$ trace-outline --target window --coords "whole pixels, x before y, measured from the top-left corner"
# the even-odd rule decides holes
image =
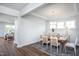
[[[69,28],[70,29],[76,28],[75,27],[75,21],[67,21],[65,26]]]
[[[56,27],[56,22],[50,22],[50,29],[53,29],[51,28],[55,29]]]
[[[60,29],[64,29],[65,28],[64,23],[65,22],[57,22],[57,28]]]
[[[75,27],[75,21],[66,21],[62,22],[64,21],[59,22],[57,21],[58,22],[53,21],[55,22],[50,22],[50,29],[53,29],[51,28],[56,29],[63,29],[67,28],[70,29],[74,29]]]
[[[13,25],[5,25],[5,27],[6,33],[13,32],[14,32],[15,26]]]
[[[6,28],[13,28],[14,30],[15,26],[13,25],[6,25]]]

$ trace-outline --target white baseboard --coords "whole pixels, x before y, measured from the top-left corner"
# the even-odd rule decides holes
[[[36,43],[37,42],[38,42],[40,41],[35,41],[35,42],[31,41],[33,42],[29,42],[27,45],[27,43],[23,44],[19,44],[21,45],[17,44],[17,48],[21,48],[21,47],[25,46]]]

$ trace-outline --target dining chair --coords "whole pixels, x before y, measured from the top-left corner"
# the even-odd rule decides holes
[[[65,54],[66,52],[66,47],[69,47],[74,48],[74,52],[76,56],[76,50],[77,40],[78,42],[77,36],[74,43],[69,42],[65,44]]]
[[[43,36],[44,35],[40,35],[40,42],[42,46]]]
[[[50,41],[48,40],[48,36],[46,35],[44,36],[42,36],[42,47],[45,43],[47,46],[48,49],[48,45]]]
[[[51,36],[50,39],[50,48],[52,52],[52,46],[53,46],[57,47],[57,50],[56,48],[57,52],[58,53],[58,46],[60,46],[60,42],[59,44],[58,39],[59,38]]]
[[[67,42],[70,42],[70,35],[69,34],[65,34],[67,35],[63,36],[67,38]]]

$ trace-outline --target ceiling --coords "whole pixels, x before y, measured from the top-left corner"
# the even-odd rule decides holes
[[[29,12],[33,9],[33,10],[43,4],[41,3],[36,4],[38,3],[0,3],[0,22],[6,22],[4,21],[8,22],[12,22],[11,23],[15,21],[15,19],[19,14],[23,13],[23,15],[28,13]]]
[[[24,8],[24,6],[28,5],[28,3],[0,3],[0,5],[10,8],[14,9],[19,11]]]
[[[63,17],[74,15],[76,13],[74,5],[74,3],[48,3],[46,4],[45,4],[37,8],[30,13],[33,15],[34,15],[44,18],[48,18],[49,19],[50,18]],[[20,11],[21,10],[30,3],[0,3],[0,5],[13,9]],[[77,3],[77,5],[78,5],[78,4]]]
[[[37,15],[35,16],[39,15],[37,16],[44,18],[51,19],[59,17],[59,18],[63,17],[72,16],[76,14],[75,8],[74,4],[75,5],[74,3],[50,3],[46,4],[36,9],[31,12],[32,15]]]
[[[47,19],[47,20],[50,20],[50,19],[61,18],[61,17],[73,16],[73,15],[76,15],[76,9],[79,8],[78,6],[79,6],[79,4],[77,4],[77,8],[75,7],[75,3],[45,3],[44,5],[40,6],[37,8],[33,10],[27,14],[33,15],[33,16],[40,17],[40,18]],[[11,9],[15,9],[15,10],[21,11],[26,6],[29,5],[28,3],[0,3],[0,5],[5,6],[5,7],[11,8]],[[30,5],[30,8],[28,7],[28,8],[25,8],[24,12],[28,11],[28,9],[30,10],[30,8],[34,7],[34,6]],[[0,14],[1,17],[1,14]],[[27,15],[25,17],[27,16]],[[31,4],[31,3],[30,3]],[[37,5],[37,4],[36,4]],[[5,10],[5,9],[4,10]]]

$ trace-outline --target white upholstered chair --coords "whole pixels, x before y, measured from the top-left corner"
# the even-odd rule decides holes
[[[65,44],[65,54],[66,52],[66,47],[69,47],[74,48],[74,52],[76,56],[76,51],[77,39],[78,41],[77,36],[74,43],[71,43],[69,42]]]
[[[40,40],[42,46],[43,36],[44,35],[40,35]]]
[[[56,37],[51,36],[50,39],[50,46],[51,48],[50,49],[52,50],[52,46],[56,46],[57,48],[57,54],[58,52],[58,46],[61,44],[58,42],[58,38]]]
[[[68,34],[66,34],[63,36],[67,38],[67,42],[70,42],[70,35]]]
[[[48,47],[48,45],[50,41],[48,40],[48,36],[44,35],[46,36],[42,36],[41,41],[42,39],[42,47],[44,43],[47,45],[47,49]]]

